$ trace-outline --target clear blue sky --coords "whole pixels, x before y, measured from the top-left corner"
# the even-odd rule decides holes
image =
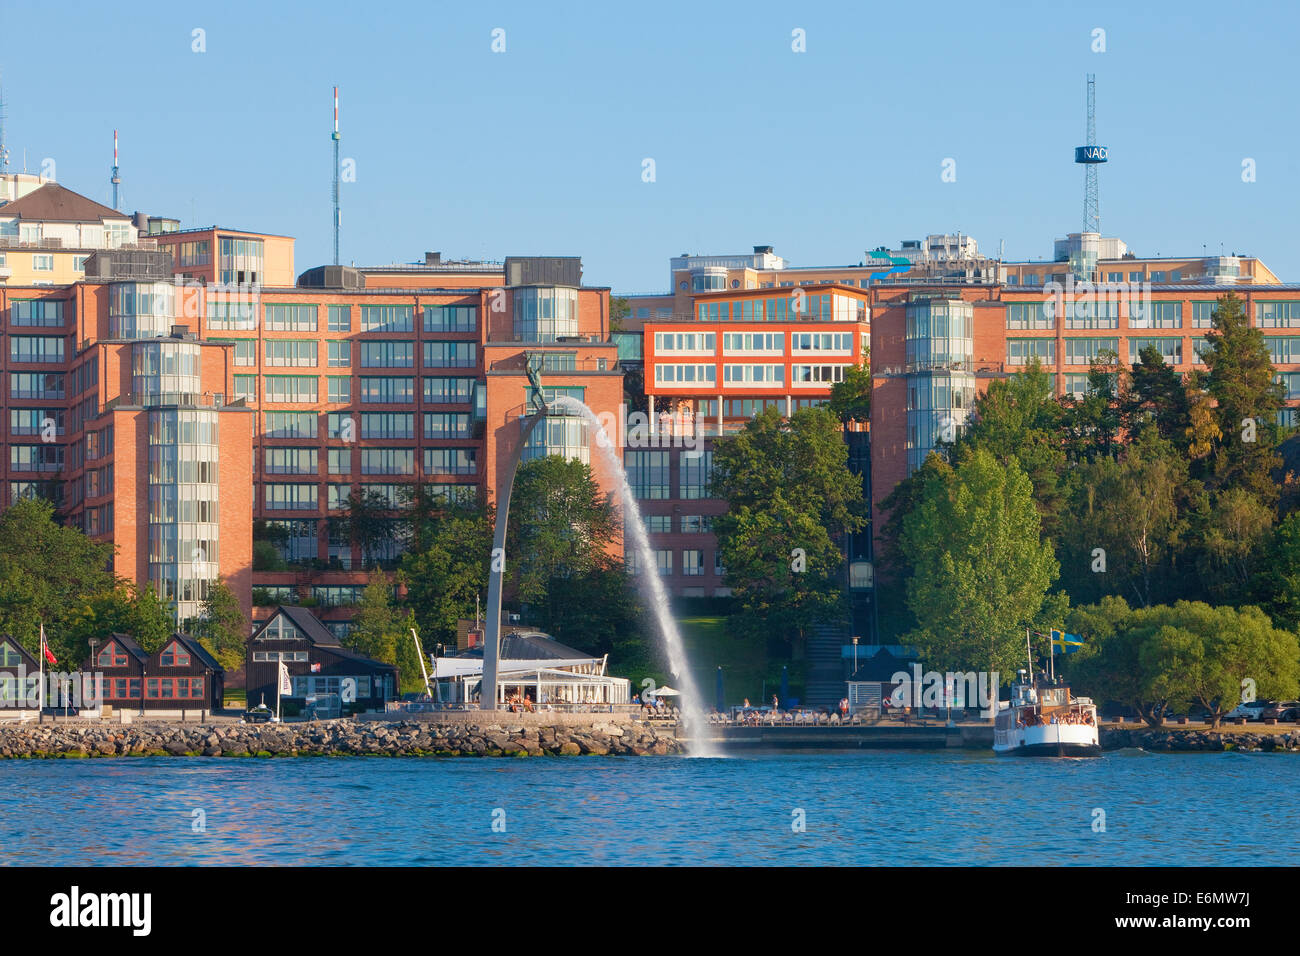
[[[581,255],[587,281],[630,293],[665,290],[668,257],[681,253],[734,253],[768,243],[795,265],[859,262],[866,248],[958,229],[1012,259],[1051,257],[1053,239],[1082,226],[1083,176],[1071,153],[1084,139],[1085,73],[1098,74],[1098,140],[1112,149],[1101,175],[1102,230],[1147,256],[1232,251],[1259,256],[1285,279],[1300,280],[1300,140],[1294,46],[1300,19],[1294,4],[1148,4],[814,3],[248,3],[237,0],[189,12],[176,3],[7,3],[0,21],[0,53],[13,169],[54,158],[61,183],[107,202],[112,128],[120,128],[124,208],[296,237],[298,271],[330,260],[331,85],[342,86],[343,156],[356,160],[357,181],[343,186],[342,259],[363,264],[416,260],[428,249],[450,256]],[[506,30],[506,53],[491,52],[491,30]],[[807,53],[791,52],[793,29],[806,30]],[[941,182],[941,162],[956,159],[957,182]],[[1241,182],[1245,157],[1257,161],[1257,182]],[[206,30],[206,53],[191,52],[195,27]],[[1090,51],[1096,27],[1106,30],[1106,53]],[[642,182],[642,159],[655,159],[657,180]]]

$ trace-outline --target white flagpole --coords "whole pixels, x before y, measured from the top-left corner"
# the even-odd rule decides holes
[[[41,620],[40,627],[40,644],[38,656],[39,660],[38,697],[37,710],[38,708],[38,723],[43,722],[44,686],[44,667],[46,640],[43,624]]]
[[[280,653],[277,653],[276,695],[276,721],[280,723],[282,677],[283,661]]]

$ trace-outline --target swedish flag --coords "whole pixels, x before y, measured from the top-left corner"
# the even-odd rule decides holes
[[[1078,651],[1083,645],[1083,640],[1081,636],[1053,629],[1051,633],[1051,641],[1053,653],[1059,652],[1068,654]]]

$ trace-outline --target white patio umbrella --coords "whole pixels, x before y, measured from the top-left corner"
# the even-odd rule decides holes
[[[655,688],[653,691],[647,691],[645,696],[680,696],[681,692],[668,686]]]

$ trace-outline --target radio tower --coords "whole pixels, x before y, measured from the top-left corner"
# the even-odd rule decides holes
[[[339,240],[341,221],[340,196],[340,139],[338,107],[338,89],[336,85],[333,89],[334,94],[333,113],[334,123],[332,136],[333,144],[333,205],[334,265],[339,265]]]
[[[0,176],[7,172],[8,164],[8,148],[6,144],[4,128],[5,126],[5,115],[2,83],[0,83]]]
[[[112,189],[112,200],[114,209],[120,212],[119,193],[119,189],[121,182],[119,171],[118,146],[118,132],[115,128],[113,136],[114,140],[114,154],[111,179]]]
[[[1085,193],[1083,233],[1099,233],[1099,205],[1098,166],[1108,160],[1107,147],[1097,145],[1096,136],[1095,74],[1087,74],[1086,146],[1076,148],[1075,163],[1085,165]]]

